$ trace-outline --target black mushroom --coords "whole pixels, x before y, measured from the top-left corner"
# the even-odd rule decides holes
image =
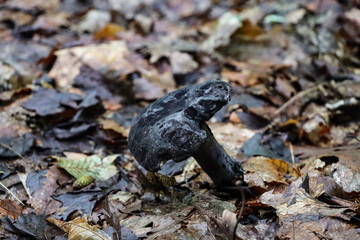
[[[128,141],[129,149],[139,163],[147,170],[154,172],[160,169],[161,164],[171,159],[176,162],[182,161],[193,156],[202,168],[206,172],[216,185],[220,186],[229,185],[238,176],[242,174],[241,167],[239,163],[233,160],[216,140],[206,122],[218,111],[229,102],[233,93],[231,87],[228,83],[218,80],[187,87],[172,92],[152,103],[137,116],[131,128]]]

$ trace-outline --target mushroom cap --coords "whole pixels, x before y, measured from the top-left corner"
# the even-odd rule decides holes
[[[159,171],[161,163],[171,159],[177,162],[182,161],[193,155],[205,140],[207,136],[206,132],[201,129],[201,125],[211,118],[219,110],[230,101],[233,93],[231,87],[228,83],[217,80],[183,88],[172,92],[157,100],[144,109],[135,119],[129,133],[128,144],[130,150],[136,159],[146,170],[153,171]]]

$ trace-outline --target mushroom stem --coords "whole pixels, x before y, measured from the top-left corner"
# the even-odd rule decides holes
[[[240,164],[230,157],[221,145],[216,140],[207,124],[204,122],[200,129],[205,131],[207,135],[205,142],[201,144],[197,151],[193,155],[193,156],[202,168],[204,170],[217,186],[222,186],[229,185],[238,177],[242,175],[242,169]]]

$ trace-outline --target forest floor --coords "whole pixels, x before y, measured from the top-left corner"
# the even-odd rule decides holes
[[[349,239],[360,239],[360,2],[356,0],[339,1],[331,0],[266,1],[168,0],[0,0],[0,238],[5,239]],[[137,163],[127,147],[127,139],[132,121],[141,110],[157,99],[176,89],[214,79],[221,79],[231,84],[235,93],[228,105],[219,111],[208,123],[216,139],[244,169],[243,179],[231,186],[217,188],[193,158],[180,163],[167,162],[159,173],[148,172]],[[247,199],[242,202],[242,191]]]

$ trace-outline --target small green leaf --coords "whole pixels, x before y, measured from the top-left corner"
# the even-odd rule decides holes
[[[84,176],[89,175],[99,180],[106,180],[113,176],[118,172],[116,166],[113,164],[114,160],[120,155],[116,154],[114,155],[110,155],[103,158],[97,155],[93,155],[88,157],[78,159],[58,158],[58,163],[60,167],[65,169],[69,173],[77,179],[78,179]]]

